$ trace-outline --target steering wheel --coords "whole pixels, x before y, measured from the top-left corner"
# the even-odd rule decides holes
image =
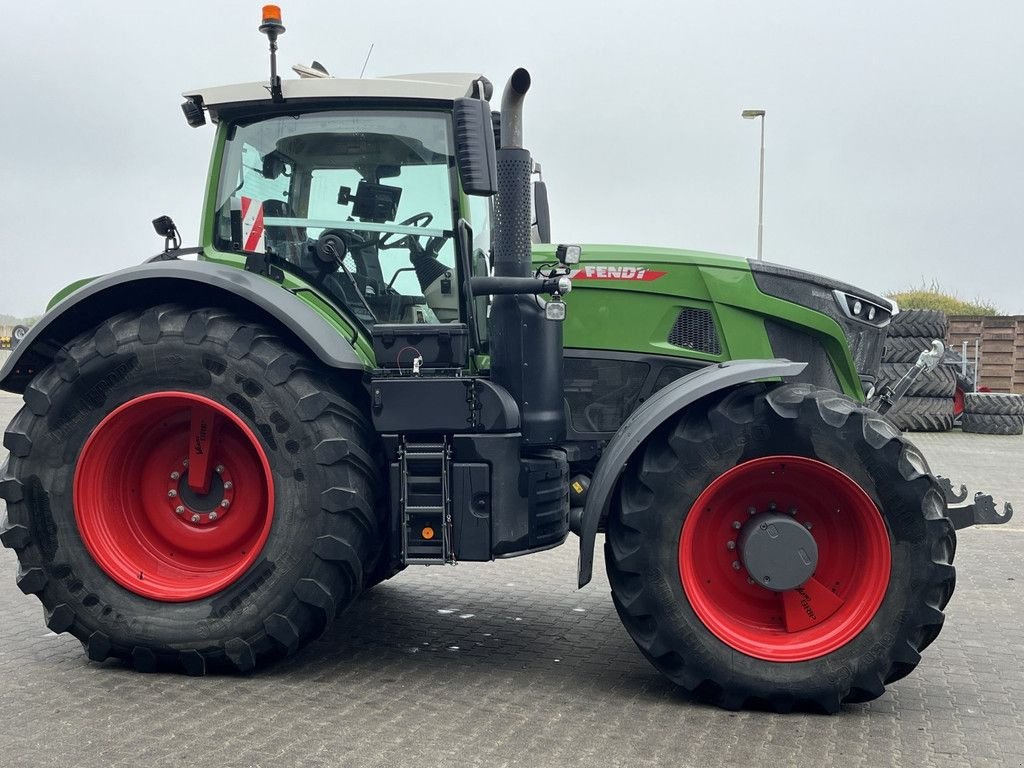
[[[379,250],[398,248],[409,248],[411,242],[418,242],[420,235],[404,235],[400,239],[393,242],[389,242],[396,233],[386,233],[377,241],[377,246]],[[425,227],[431,223],[434,218],[432,213],[424,211],[399,222],[399,226],[412,226]]]
[[[313,250],[320,267],[324,272],[332,271],[340,267],[347,271],[356,282],[361,293],[365,294],[367,287],[371,287],[375,295],[381,295],[386,289],[381,276],[377,275],[366,255],[366,249],[371,245],[363,235],[347,230],[331,229],[325,231],[318,237]]]

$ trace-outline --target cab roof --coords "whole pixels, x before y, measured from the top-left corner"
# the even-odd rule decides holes
[[[283,100],[314,100],[351,98],[372,99],[421,99],[439,101],[449,101],[473,95],[476,82],[485,78],[479,73],[419,73],[362,79],[323,77],[282,79]],[[190,99],[200,98],[214,121],[220,108],[257,102],[271,102],[269,82],[251,82],[185,91],[183,95]]]

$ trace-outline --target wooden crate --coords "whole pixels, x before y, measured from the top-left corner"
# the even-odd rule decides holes
[[[968,358],[973,359],[975,340],[979,341],[980,366],[978,384],[997,392],[1010,392],[1024,394],[1024,316],[949,316],[949,333],[945,343],[959,352],[964,341],[968,341]]]

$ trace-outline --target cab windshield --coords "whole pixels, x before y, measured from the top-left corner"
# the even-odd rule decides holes
[[[458,214],[457,186],[450,118],[446,113],[422,111],[355,112],[333,110],[275,117],[231,125],[225,149],[216,204],[215,246],[222,250],[273,254],[343,305],[364,324],[453,322],[459,319],[454,230]]]

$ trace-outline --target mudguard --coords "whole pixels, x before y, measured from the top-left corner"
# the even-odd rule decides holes
[[[580,552],[578,568],[579,587],[583,587],[591,580],[596,536],[600,521],[607,511],[623,469],[638,447],[660,426],[670,417],[694,402],[715,392],[741,384],[763,379],[796,376],[806,367],[806,363],[777,359],[738,360],[705,367],[679,379],[655,393],[629,416],[605,448],[596,468],[588,491],[580,525]]]
[[[363,370],[365,366],[352,348],[351,342],[310,306],[281,286],[263,277],[240,269],[203,261],[165,261],[136,266],[100,277],[86,284],[59,302],[36,323],[0,369],[0,389],[21,393],[34,373],[49,363],[61,346],[75,336],[120,311],[168,302],[194,303],[242,309],[255,307],[259,316],[270,318],[289,332],[327,366],[334,369]]]

